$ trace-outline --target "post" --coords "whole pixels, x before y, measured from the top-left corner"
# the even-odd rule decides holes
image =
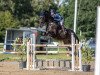
[[[27,67],[26,65],[28,71],[29,69],[29,64],[30,66],[29,61],[29,51],[30,45],[29,47],[29,42],[27,42]]]
[[[71,34],[71,43],[72,47],[71,45],[72,49],[72,71],[76,70],[75,69],[75,55],[74,54],[75,50],[74,45],[74,41],[75,41],[73,37],[74,37],[72,32]]]
[[[7,45],[6,47],[7,43],[7,29],[6,31],[5,39],[4,43],[4,47],[3,52],[5,52]]]
[[[30,52],[30,63],[31,67],[30,65],[31,69],[33,69],[33,64],[34,66],[33,62],[34,58],[33,60],[33,50],[34,52],[33,48],[34,46],[33,42],[33,38],[31,36],[31,41],[30,42],[31,46],[29,47],[31,47]]]
[[[95,75],[100,75],[100,6],[98,6],[97,11],[97,21],[96,34],[96,53],[95,56],[96,54],[95,67]]]
[[[77,16],[77,5],[78,1],[76,0],[75,1],[75,5],[74,16],[74,31],[76,34],[76,28]]]
[[[79,70],[82,71],[82,56],[81,51],[82,43],[79,43]]]
[[[32,34],[32,39],[33,37],[32,41],[33,49],[33,70],[35,70],[35,65],[36,57],[35,53],[36,55],[35,51],[35,47],[36,41],[35,34]]]
[[[57,46],[58,50],[57,53],[59,53],[59,43]]]

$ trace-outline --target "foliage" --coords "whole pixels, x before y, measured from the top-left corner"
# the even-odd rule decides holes
[[[18,26],[19,25],[19,21],[15,18],[13,16],[9,11],[1,11],[0,14],[0,32],[1,30],[0,35],[0,39],[1,37],[0,41],[2,41],[3,40],[6,28],[14,28]]]
[[[93,56],[93,50],[90,49],[87,44],[84,44],[82,48],[82,60],[84,64],[90,64],[90,63],[93,59],[92,54]]]
[[[96,31],[96,22],[97,8],[98,4],[99,6],[100,0],[93,0],[95,1],[91,0],[79,0],[78,11],[78,21],[77,19],[78,23],[78,31],[77,29],[78,33],[81,29],[82,33],[82,36],[85,36],[86,38],[95,37]]]
[[[15,43],[14,41],[13,47],[16,51],[17,53],[18,51],[18,56],[19,56],[21,61],[25,60],[24,59],[25,54],[26,56],[26,44],[28,40],[26,38],[23,40],[20,38],[16,38]],[[24,40],[24,45],[23,43]]]

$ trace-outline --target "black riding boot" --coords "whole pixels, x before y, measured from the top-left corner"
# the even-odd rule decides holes
[[[61,26],[64,33],[65,35],[65,31],[64,26]]]

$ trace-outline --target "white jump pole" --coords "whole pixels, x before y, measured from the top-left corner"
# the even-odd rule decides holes
[[[100,75],[100,6],[98,6],[97,11],[97,21],[96,34],[96,53],[95,56],[96,54],[95,65],[95,75]]]
[[[36,56],[35,53],[36,55],[35,50],[36,39],[35,34],[32,34],[32,41],[33,45],[32,43],[33,49],[32,53],[33,51],[33,70],[35,70],[35,63],[36,59],[35,61]]]
[[[30,65],[29,61],[30,63],[29,55],[30,45],[29,44],[31,43],[27,42],[27,66],[26,67],[28,71],[29,69]]]
[[[7,29],[6,31],[5,39],[4,43],[4,47],[3,52],[5,52],[7,45],[6,46],[7,40]]]
[[[82,43],[79,42],[79,71],[82,71],[82,56],[81,51]]]
[[[73,33],[71,33],[71,37],[72,49],[72,71],[76,70],[75,69],[75,58],[74,51],[75,53],[75,48],[74,43],[75,45],[75,38],[74,40],[73,36],[74,38]]]
[[[30,66],[32,70],[33,67],[33,45],[34,45],[33,41],[33,37],[31,35],[30,44],[30,48],[31,46],[30,51]]]

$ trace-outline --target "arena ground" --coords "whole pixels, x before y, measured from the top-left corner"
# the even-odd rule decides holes
[[[19,69],[19,63],[17,62],[0,62],[0,75],[94,75],[94,72],[92,70],[89,72],[84,72],[80,71],[82,72],[76,71],[74,72],[70,71],[56,70],[34,70],[36,71],[30,70],[28,71],[24,69],[25,70]]]

